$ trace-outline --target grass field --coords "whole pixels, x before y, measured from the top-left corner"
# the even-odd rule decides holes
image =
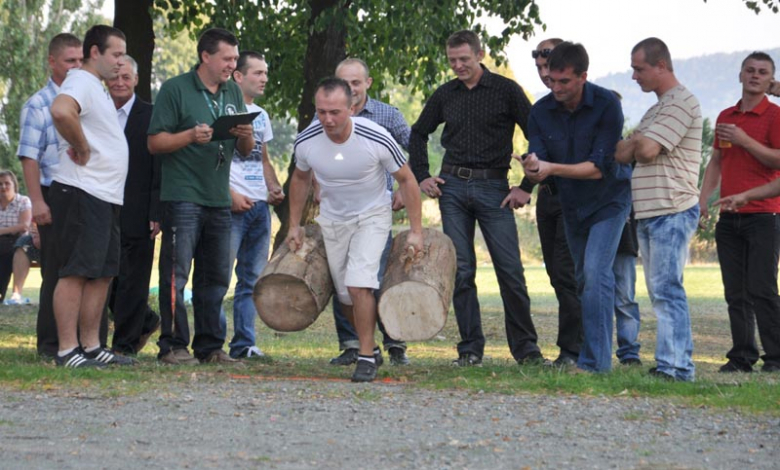
[[[646,375],[653,363],[656,321],[650,307],[641,268],[638,272],[637,295],[642,315],[641,341],[644,366],[631,368],[616,365],[610,374],[571,375],[565,371],[537,366],[521,368],[513,362],[506,345],[503,323],[503,310],[492,266],[482,266],[477,273],[486,343],[484,368],[458,369],[448,365],[456,356],[457,328],[452,311],[444,329],[435,339],[408,345],[412,366],[380,368],[380,380],[436,389],[463,389],[475,392],[567,394],[662,397],[688,404],[723,408],[734,407],[755,412],[780,414],[780,374],[754,374],[724,375],[717,372],[730,345],[730,335],[719,270],[715,267],[689,267],[686,271],[686,283],[693,325],[697,379],[696,383],[667,383]],[[15,307],[0,306],[0,387],[9,389],[74,391],[85,387],[110,395],[137,393],[150,387],[166,387],[190,380],[196,373],[201,380],[275,379],[308,378],[315,380],[344,380],[350,377],[352,369],[327,366],[328,359],[338,353],[332,315],[327,309],[313,325],[303,332],[283,334],[274,332],[257,320],[259,346],[271,357],[269,361],[251,364],[243,370],[223,370],[213,366],[166,368],[155,361],[156,347],[152,344],[139,355],[140,365],[131,369],[96,371],[61,370],[39,360],[35,353],[35,306]],[[557,304],[543,267],[529,267],[526,274],[533,315],[543,353],[550,358],[556,358]],[[35,271],[24,294],[37,299],[38,276]],[[230,317],[232,302],[228,299],[225,305]]]

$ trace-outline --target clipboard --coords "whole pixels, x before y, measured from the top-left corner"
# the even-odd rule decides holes
[[[260,111],[253,112],[220,116],[211,126],[213,130],[212,141],[230,140],[236,138],[228,131],[232,128],[238,125],[245,124],[250,124],[260,113]]]

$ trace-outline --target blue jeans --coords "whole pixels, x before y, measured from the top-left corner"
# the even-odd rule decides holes
[[[341,304],[335,294],[332,303],[335,325],[339,342],[339,346],[340,350],[351,349],[359,349],[359,342],[357,334],[354,328],[349,322],[342,312],[341,308]],[[405,342],[395,340],[388,336],[380,319],[378,319],[378,325],[383,337],[383,345],[385,350],[392,348],[399,348],[406,350],[407,347]],[[388,260],[392,245],[393,238],[392,233],[389,233],[387,243],[382,254],[378,276],[378,279],[381,284]],[[379,288],[374,293],[378,306],[379,298]]]
[[[229,263],[231,267],[235,262],[235,271],[237,280],[234,292],[233,317],[234,321],[234,335],[229,345],[231,357],[237,357],[247,348],[256,345],[255,326],[255,319],[257,312],[253,299],[254,287],[268,260],[269,247],[271,230],[271,216],[268,204],[264,201],[257,201],[251,209],[245,212],[231,214],[232,224],[230,239],[230,254]],[[221,326],[226,331],[226,317],[223,309],[221,313]]]
[[[160,358],[172,349],[185,349],[189,343],[189,330],[186,307],[184,301],[184,292],[194,260],[193,287],[194,336],[192,342],[192,348],[197,358],[202,359],[215,350],[222,348],[225,338],[225,330],[221,327],[220,314],[222,302],[229,286],[230,272],[230,237],[231,221],[229,208],[208,207],[189,202],[165,202],[162,220],[162,243],[159,262],[159,276],[160,280],[159,305],[161,317],[161,332],[159,342]]]
[[[699,207],[696,205],[679,213],[638,220],[638,239],[644,267],[648,292],[657,318],[657,343],[655,355],[657,370],[683,381],[693,381],[695,377],[695,368],[692,358],[693,346],[689,312],[686,294],[683,284],[683,271],[687,261],[689,242],[696,229],[699,216]]]
[[[461,340],[458,345],[459,355],[468,353],[483,357],[485,338],[481,324],[481,317],[475,280],[476,272],[476,258],[474,246],[475,227],[478,222],[492,260],[497,277],[504,308],[507,339],[511,354],[518,361],[533,353],[538,353],[537,334],[530,315],[530,304],[521,260],[514,213],[508,206],[501,209],[500,205],[509,192],[508,180],[492,180],[464,179],[448,174],[440,174],[446,183],[440,186],[442,193],[439,202],[444,232],[454,243],[457,259],[456,277],[453,298],[453,306],[458,324]]]
[[[613,317],[615,309],[615,293],[616,289],[613,267],[619,241],[629,210],[627,206],[625,212],[616,216],[599,221],[588,227],[584,227],[575,221],[564,219],[567,238],[574,262],[582,309],[582,319],[584,340],[580,350],[577,366],[582,369],[594,372],[609,372],[612,366],[612,345]]]
[[[613,271],[615,279],[615,305],[616,333],[618,345],[617,357],[621,362],[630,359],[639,359],[640,344],[638,338],[640,323],[640,313],[638,304],[635,300],[636,266],[636,257],[631,254],[626,254],[618,252],[613,265]]]

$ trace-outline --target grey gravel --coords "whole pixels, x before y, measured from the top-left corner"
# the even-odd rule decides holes
[[[424,390],[404,384],[354,384],[338,381],[281,381],[261,379],[200,378],[194,373],[189,382],[172,383],[163,390],[149,390],[132,396],[110,397],[110,393],[69,391],[27,392],[0,390],[0,468],[80,469],[155,468],[387,469],[658,469],[777,469],[780,465],[780,419],[776,417],[677,405],[664,400],[625,396],[595,397],[553,395],[509,395]]]

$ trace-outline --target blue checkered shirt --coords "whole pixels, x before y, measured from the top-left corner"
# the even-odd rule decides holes
[[[408,152],[409,137],[411,131],[409,126],[398,109],[388,104],[367,97],[365,107],[356,115],[370,120],[378,124],[387,130],[391,135],[399,146]],[[392,192],[393,184],[393,176],[386,172],[387,184],[388,190]]]
[[[54,168],[59,164],[58,147],[58,139],[51,115],[50,110],[51,105],[58,92],[59,88],[50,78],[46,86],[30,97],[23,107],[20,114],[20,136],[17,154],[19,158],[25,157],[38,161],[41,176],[40,181],[42,186],[51,186]]]

